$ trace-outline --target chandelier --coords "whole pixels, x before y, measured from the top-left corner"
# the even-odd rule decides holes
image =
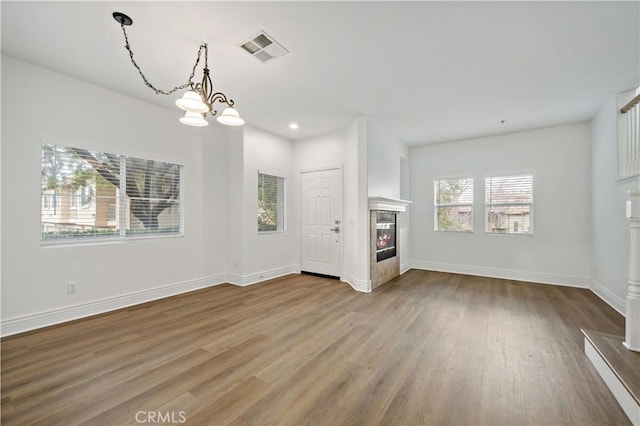
[[[121,26],[125,41],[125,47],[129,54],[132,63],[139,73],[145,84],[157,94],[170,95],[179,90],[188,89],[181,98],[175,101],[176,106],[185,111],[185,115],[178,120],[182,123],[191,126],[201,127],[209,124],[205,118],[207,113],[216,116],[217,112],[214,108],[216,101],[227,106],[221,115],[217,117],[217,121],[223,124],[233,126],[239,126],[244,124],[244,120],[239,115],[234,106],[234,101],[221,92],[213,92],[213,86],[208,67],[208,48],[206,42],[200,45],[197,53],[197,57],[187,82],[177,86],[167,91],[159,89],[150,83],[134,59],[134,55],[130,46],[125,26],[130,26],[133,22],[131,18],[125,14],[118,12],[114,12],[113,17]],[[204,64],[202,81],[198,83],[193,82],[194,75],[199,64],[204,51]]]

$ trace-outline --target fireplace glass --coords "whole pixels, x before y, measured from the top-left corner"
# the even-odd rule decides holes
[[[376,212],[376,254],[377,262],[396,256],[396,213],[388,212]]]

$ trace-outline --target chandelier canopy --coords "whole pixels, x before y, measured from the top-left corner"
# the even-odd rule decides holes
[[[134,59],[134,55],[129,43],[126,27],[132,25],[133,21],[129,16],[120,12],[113,12],[113,17],[121,26],[125,41],[125,47],[129,54],[132,63],[138,71],[146,86],[157,94],[170,95],[179,90],[188,89],[180,99],[176,100],[175,105],[185,111],[185,115],[178,120],[182,123],[191,126],[201,127],[209,125],[205,118],[207,113],[216,116],[218,111],[213,108],[216,101],[227,106],[217,118],[217,121],[225,125],[236,126],[244,125],[244,121],[234,107],[234,101],[221,92],[214,92],[208,66],[208,48],[206,42],[200,45],[197,54],[196,60],[187,82],[177,86],[167,91],[159,89],[150,83]],[[202,81],[198,83],[192,82],[204,50],[204,64]]]

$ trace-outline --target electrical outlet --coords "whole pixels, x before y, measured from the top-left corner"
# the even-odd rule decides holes
[[[73,294],[77,292],[77,282],[69,282],[67,285],[67,294]]]

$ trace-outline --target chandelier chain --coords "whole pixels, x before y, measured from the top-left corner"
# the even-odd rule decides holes
[[[138,71],[146,86],[153,90],[156,94],[169,95],[179,90],[187,88],[194,88],[193,80],[195,72],[200,60],[202,50],[205,49],[205,65],[207,62],[208,50],[206,44],[201,44],[197,54],[197,58],[193,67],[187,83],[175,87],[167,91],[157,88],[149,82],[139,66],[134,59],[134,55],[129,42],[124,23],[121,23],[121,27],[125,38],[125,47],[129,53],[131,62]]]

